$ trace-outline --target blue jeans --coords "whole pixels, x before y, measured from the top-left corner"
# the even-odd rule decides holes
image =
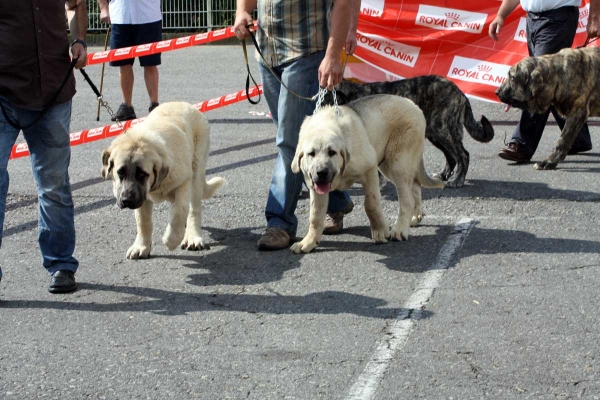
[[[60,270],[76,271],[79,263],[73,256],[75,245],[74,210],[68,172],[70,161],[70,137],[69,133],[71,112],[71,101],[51,107],[39,122],[23,131],[30,153],[33,176],[37,185],[38,197],[38,240],[42,257],[42,264],[50,274]],[[9,184],[9,178],[7,167],[12,148],[20,131],[9,124],[0,111],[0,247],[5,216],[6,200]],[[28,125],[38,116],[40,112],[14,107],[4,97],[0,97],[2,103],[11,119],[23,126]]]
[[[312,115],[315,108],[315,102],[302,99],[288,92],[265,66],[259,63],[264,95],[277,128],[276,144],[278,149],[278,156],[271,183],[265,213],[268,226],[282,228],[292,235],[296,235],[297,223],[295,211],[304,179],[302,173],[294,174],[291,170],[291,165],[298,142],[300,128],[305,116]],[[312,97],[319,91],[318,74],[318,69],[324,57],[325,51],[319,51],[273,68],[274,73],[291,90],[303,97]],[[334,191],[330,192],[328,211],[333,212],[343,210],[350,203],[350,198],[347,192]]]

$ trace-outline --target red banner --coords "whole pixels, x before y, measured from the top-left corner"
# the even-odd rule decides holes
[[[495,19],[501,0],[420,0],[362,0],[357,36],[358,46],[353,57],[346,66],[345,77],[357,79],[364,82],[388,81],[430,74],[442,75],[458,85],[464,93],[477,98],[497,102],[494,92],[506,78],[509,68],[527,55],[525,12],[519,6],[506,20],[496,42],[488,36],[489,24]],[[574,46],[582,45],[587,37],[586,30],[589,11],[589,0],[583,0]]]

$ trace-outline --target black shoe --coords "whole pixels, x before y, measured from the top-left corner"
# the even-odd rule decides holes
[[[117,119],[120,121],[130,120],[135,119],[137,118],[134,110],[133,106],[128,106],[127,103],[121,103],[115,117],[111,118],[111,121],[116,121]]]
[[[149,112],[152,112],[155,108],[159,106],[159,103],[158,102],[155,102],[151,103],[151,104],[149,108]]]
[[[50,284],[48,288],[50,293],[69,293],[75,291],[77,287],[74,274],[72,271],[65,270],[61,270],[56,272],[52,275]]]
[[[518,163],[526,163],[530,161],[532,156],[524,149],[522,145],[515,143],[509,143],[507,148],[501,149],[498,154],[500,158]]]
[[[568,155],[574,155],[579,153],[586,152],[592,150],[592,145],[590,144],[589,146],[581,147],[573,147],[568,151]]]

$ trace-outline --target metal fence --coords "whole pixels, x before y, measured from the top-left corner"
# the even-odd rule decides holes
[[[236,0],[161,0],[161,6],[163,18],[163,31],[185,31],[202,32],[229,26],[233,25],[235,18]],[[100,22],[99,8],[96,0],[87,0],[89,24],[88,31],[92,32],[106,29],[106,25]]]

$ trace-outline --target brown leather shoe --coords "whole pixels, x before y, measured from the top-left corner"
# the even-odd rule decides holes
[[[525,163],[530,162],[532,155],[527,152],[521,144],[515,143],[509,143],[507,148],[501,149],[498,154],[500,158],[518,163]]]
[[[344,210],[328,213],[327,214],[324,227],[323,234],[328,235],[332,235],[340,233],[343,227],[343,219],[345,214],[352,212],[354,205],[352,201],[351,201]]]
[[[281,228],[275,227],[267,227],[267,229],[263,232],[261,238],[257,241],[258,249],[262,251],[277,250],[284,249],[290,246],[292,240],[291,236],[288,232]]]

